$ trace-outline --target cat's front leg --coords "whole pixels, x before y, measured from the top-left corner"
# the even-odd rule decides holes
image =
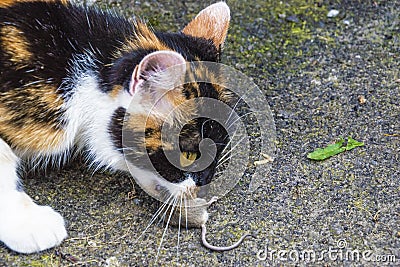
[[[22,253],[33,253],[53,247],[59,244],[67,235],[62,216],[51,208],[47,206],[40,206],[34,203],[30,197],[25,193],[18,189],[18,177],[17,175],[18,159],[9,146],[0,138],[0,241],[13,250]]]

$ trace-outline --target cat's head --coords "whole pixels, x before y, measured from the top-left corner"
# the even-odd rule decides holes
[[[196,197],[200,187],[210,183],[215,174],[218,161],[229,140],[228,132],[221,123],[203,114],[227,112],[218,108],[218,103],[230,104],[232,94],[221,84],[222,74],[218,68],[209,68],[206,62],[218,62],[223,44],[227,34],[230,17],[229,7],[222,2],[204,8],[180,33],[160,33],[151,31],[145,24],[137,23],[134,36],[128,39],[118,53],[119,59],[115,65],[115,75],[131,98],[124,121],[123,141],[122,146],[132,173],[140,185],[150,194],[166,198],[184,196],[192,199]],[[207,141],[201,142],[205,139],[212,139]]]

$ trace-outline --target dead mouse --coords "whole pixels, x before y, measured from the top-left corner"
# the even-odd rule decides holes
[[[186,211],[183,220],[181,214],[180,216],[178,211],[174,213],[171,218],[171,224],[175,225],[179,225],[196,228],[202,228],[201,237],[203,246],[211,250],[216,251],[226,251],[231,250],[238,247],[242,243],[246,237],[250,237],[257,238],[251,234],[246,234],[241,237],[238,241],[233,244],[229,246],[223,246],[221,247],[212,245],[207,241],[206,236],[207,229],[206,228],[206,223],[209,217],[207,209],[210,205],[219,199],[216,197],[212,197],[210,201],[207,202],[205,199],[200,198],[196,198],[188,201]]]

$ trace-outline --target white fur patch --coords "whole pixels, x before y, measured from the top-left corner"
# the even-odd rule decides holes
[[[8,145],[0,137],[0,196],[6,192],[12,190],[16,190],[16,186],[18,181],[16,170],[18,165],[19,160]]]
[[[93,61],[90,56],[79,56],[75,62],[74,71],[75,74],[70,81],[73,84],[71,98],[65,105],[66,113],[65,115],[68,122],[67,131],[67,138],[68,142],[74,141],[79,147],[87,149],[89,153],[89,160],[96,168],[103,167],[120,170],[126,170],[125,162],[123,156],[113,145],[108,128],[111,118],[115,110],[119,107],[128,107],[130,97],[127,92],[121,92],[119,96],[115,99],[100,90],[98,80],[94,71],[90,71]]]
[[[191,191],[196,186],[194,181],[190,176],[182,182],[178,183],[172,183],[168,181],[161,177],[156,173],[138,168],[127,162],[128,168],[130,172],[142,189],[144,189],[147,193],[156,198],[160,200],[162,199],[161,194],[160,196],[161,191],[157,188],[160,187],[167,189],[170,194],[176,197],[180,196]]]
[[[17,191],[18,177],[16,171],[19,160],[8,145],[0,138],[0,233],[0,241],[4,242],[8,247],[18,252],[25,253],[30,253],[40,251],[58,245],[67,235],[64,225],[64,219],[49,207],[38,206],[23,192]]]
[[[55,246],[61,243],[61,241],[67,237],[67,233],[64,225],[64,221],[60,214],[56,212],[48,206],[38,206],[23,192],[15,191],[0,195],[0,240],[12,250],[22,253],[31,253],[41,251]]]

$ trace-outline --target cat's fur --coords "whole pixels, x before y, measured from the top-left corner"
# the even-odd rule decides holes
[[[229,103],[230,99],[229,93],[217,84],[193,83],[171,89],[163,84],[177,84],[188,71],[185,63],[196,61],[218,61],[230,20],[229,9],[223,2],[212,5],[204,10],[179,33],[166,33],[154,32],[142,22],[126,19],[116,14],[92,8],[74,5],[64,0],[2,0],[0,6],[0,240],[13,250],[23,253],[31,253],[58,245],[67,235],[62,216],[50,208],[35,204],[19,184],[18,170],[22,162],[31,161],[34,165],[62,162],[69,158],[73,151],[81,151],[87,156],[89,164],[114,170],[128,171],[133,169],[148,191],[163,190],[170,194],[184,194],[188,192],[194,197],[198,186],[209,183],[215,171],[215,162],[204,171],[191,173],[179,169],[168,163],[163,151],[171,146],[161,143],[160,133],[165,113],[189,99],[200,97],[209,97]],[[187,123],[179,138],[179,150],[199,156],[198,145],[202,138],[212,138],[218,145],[218,156],[228,141],[227,133],[218,125],[202,117],[185,123],[185,117],[196,113],[199,107],[182,105],[178,108],[169,124]],[[137,151],[137,161],[126,162],[123,154],[122,131],[123,124],[127,125],[134,137],[129,150],[132,155]],[[174,77],[161,77],[151,83],[150,78],[168,68],[181,65],[181,73]],[[160,176],[140,166],[141,150],[146,152]],[[148,115],[142,110],[142,106],[156,102],[161,112]],[[181,185],[182,190],[177,191],[170,184]],[[135,95],[133,107],[125,114]]]

